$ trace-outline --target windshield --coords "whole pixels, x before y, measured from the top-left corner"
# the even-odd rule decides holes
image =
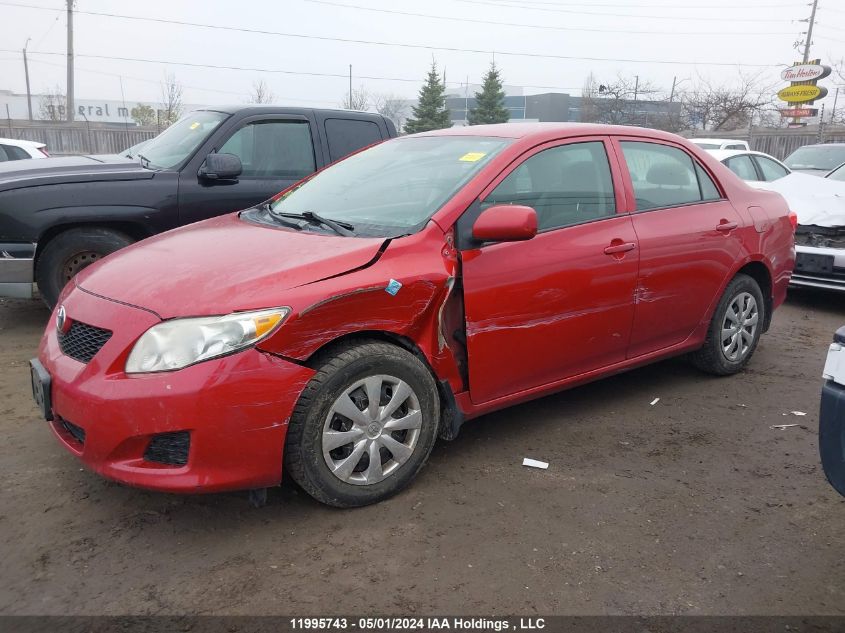
[[[169,169],[177,166],[193,153],[196,149],[229,115],[223,113],[208,111],[195,111],[177,121],[156,137],[146,142],[139,149],[140,155],[150,162],[148,166],[152,168]],[[133,157],[137,158],[139,154],[133,151]]]
[[[841,164],[845,161],[845,142],[840,146],[806,146],[798,149],[787,157],[784,162],[790,169],[807,169],[829,171]]]
[[[272,204],[272,213],[299,214],[310,211],[332,220],[345,222],[355,227],[356,232],[383,235],[399,235],[421,226],[497,153],[511,141],[507,139],[473,136],[436,136],[401,138],[386,142],[354,155],[319,173]]]
[[[721,145],[717,143],[702,142],[694,141],[692,142],[703,149],[720,149]]]

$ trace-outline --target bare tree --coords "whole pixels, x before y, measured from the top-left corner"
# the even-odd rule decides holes
[[[272,92],[263,79],[253,82],[252,91],[249,102],[255,104],[266,104],[274,102],[276,98],[275,94]]]
[[[167,127],[176,121],[181,116],[183,108],[182,98],[183,92],[182,85],[176,80],[175,75],[169,73],[165,75],[165,79],[161,86],[162,96],[162,107],[159,113],[159,122],[162,127]]]
[[[596,92],[598,96],[591,101],[595,108],[595,120],[602,123],[625,125],[649,125],[647,118],[648,106],[640,106],[639,102],[649,103],[658,92],[651,82],[633,77],[625,76],[620,74],[611,82],[599,84]]]
[[[761,74],[750,75],[740,72],[736,82],[719,85],[713,84],[710,80],[699,76],[692,88],[681,95],[685,122],[689,128],[716,131],[721,130],[728,131],[746,127],[765,112],[771,109],[775,99],[776,85],[764,81]]]
[[[392,93],[376,93],[372,98],[376,112],[384,116],[394,122],[397,130],[401,130],[403,125],[409,114],[409,105],[407,100]]]
[[[368,109],[370,100],[370,94],[362,85],[357,89],[352,89],[351,95],[348,91],[345,95],[344,99],[340,104],[342,108],[349,110],[365,111]]]
[[[598,114],[596,106],[596,101],[598,97],[598,86],[594,74],[591,72],[584,81],[581,94],[580,122],[596,122],[598,119]]]
[[[56,121],[64,121],[66,118],[66,96],[63,90],[57,85],[53,88],[48,90],[41,95],[39,102],[39,115],[41,120]]]

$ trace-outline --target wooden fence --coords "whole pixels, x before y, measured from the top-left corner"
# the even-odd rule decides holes
[[[741,130],[730,132],[698,132],[693,136],[744,140],[748,141],[752,150],[764,152],[782,160],[801,146],[822,142],[829,143],[845,143],[845,127],[838,126],[830,127],[825,126],[820,135],[817,129],[763,129]]]
[[[154,137],[159,133],[155,127],[140,127],[132,125],[127,127],[107,126],[100,124],[87,125],[83,122],[65,123],[53,122],[49,123],[12,121],[6,120],[0,129],[0,137],[34,141],[45,143],[51,155],[110,154],[119,153],[131,146]]]

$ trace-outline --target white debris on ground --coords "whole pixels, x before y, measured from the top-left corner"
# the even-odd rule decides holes
[[[549,463],[536,460],[529,458],[524,458],[522,465],[524,466],[542,469],[548,469]]]
[[[653,406],[657,404],[661,398],[657,397],[649,403],[651,404],[649,405]]]

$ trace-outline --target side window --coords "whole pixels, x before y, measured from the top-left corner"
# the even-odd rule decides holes
[[[703,174],[702,170],[696,168],[692,158],[685,152],[677,148],[648,142],[630,141],[621,141],[621,145],[624,157],[630,173],[636,200],[637,210],[644,210],[688,204],[710,199],[703,192],[708,183],[699,184],[699,173]],[[712,182],[708,184],[716,189]]]
[[[786,168],[772,160],[762,156],[755,156],[754,159],[757,163],[763,175],[763,179],[766,181],[772,181],[784,177],[789,173]]]
[[[726,160],[725,163],[727,167],[742,179],[748,181],[758,181],[759,177],[757,173],[751,158],[747,155],[741,155]]]
[[[703,201],[717,200],[721,199],[721,195],[718,189],[710,177],[697,162],[695,166],[701,192],[701,196]]]
[[[744,150],[746,149],[745,145],[741,144],[727,144],[724,149],[733,150]]]
[[[10,160],[9,159],[3,145],[0,145],[0,162],[4,162],[8,160]]]
[[[18,147],[9,145],[2,145],[2,148],[5,152],[6,156],[6,160],[12,161],[16,160],[29,159],[30,157],[28,153],[24,150]]]
[[[326,119],[325,128],[331,161],[336,161],[357,150],[377,142],[383,138],[377,123],[371,121],[348,119]]]
[[[242,178],[256,178],[298,180],[312,173],[316,170],[310,127],[307,122],[291,121],[259,121],[245,126],[233,134],[220,149],[219,153],[231,153],[237,155],[241,160],[243,167]]]
[[[616,209],[612,178],[603,142],[590,142],[569,144],[548,149],[531,156],[505,178],[482,202],[482,209],[497,204],[512,204],[531,206],[537,213],[539,231],[577,224],[615,214]]]

